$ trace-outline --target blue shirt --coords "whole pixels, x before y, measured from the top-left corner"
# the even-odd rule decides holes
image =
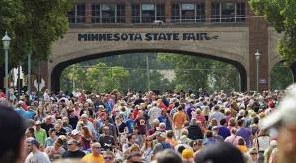
[[[231,135],[230,131],[227,127],[223,126],[222,126],[220,127],[219,128],[218,135],[222,136],[224,140],[225,139],[227,139],[225,138]]]
[[[127,130],[128,128],[128,133],[133,133],[134,128],[135,124],[135,121],[131,119],[128,119],[126,122]]]
[[[35,115],[35,112],[33,111],[25,111],[25,113],[23,115],[24,118],[27,119],[33,119]]]
[[[17,113],[23,117],[24,117],[25,111],[24,110],[20,108],[16,108],[15,111]]]
[[[172,130],[171,124],[168,118],[169,117],[163,116],[161,114],[161,117],[160,115],[158,119],[160,123],[165,123],[166,125],[166,130]]]

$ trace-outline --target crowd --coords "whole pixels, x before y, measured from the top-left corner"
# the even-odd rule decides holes
[[[285,112],[273,117],[274,112],[278,112],[280,101],[285,96],[285,91],[265,91],[261,93],[251,92],[233,92],[229,94],[219,91],[209,94],[203,89],[196,93],[191,91],[183,92],[167,92],[161,95],[151,91],[143,93],[132,91],[123,94],[116,90],[106,94],[98,93],[89,93],[81,90],[68,94],[61,92],[54,94],[47,89],[39,99],[35,92],[21,96],[19,100],[11,93],[8,103],[3,92],[0,92],[0,100],[8,105],[12,111],[25,119],[25,123],[17,122],[16,118],[7,116],[11,122],[18,123],[17,127],[2,127],[4,119],[0,120],[1,135],[0,140],[6,140],[2,138],[6,133],[13,138],[14,133],[20,135],[18,127],[25,126],[25,136],[23,146],[25,150],[21,162],[30,163],[48,163],[68,159],[75,159],[81,162],[114,163],[126,162],[128,163],[161,162],[207,163],[225,162],[246,163],[278,163],[279,156],[278,143],[280,138],[277,128],[269,128],[275,124],[279,126],[284,124],[282,118],[296,122],[296,110],[289,115]],[[0,162],[8,162],[7,157],[12,155],[1,155],[5,151],[9,151],[12,142],[1,142],[0,155]],[[286,141],[296,141],[292,134],[290,139],[285,137]],[[273,119],[264,121],[265,117]],[[288,142],[286,148],[291,148]],[[6,112],[4,116],[12,114]]]

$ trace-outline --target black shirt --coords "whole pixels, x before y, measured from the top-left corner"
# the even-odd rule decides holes
[[[78,121],[79,120],[77,116],[72,116],[74,117],[70,116],[68,117],[69,119],[69,123],[72,127],[74,130],[76,128]]]
[[[58,136],[62,135],[66,135],[67,131],[63,128],[62,128],[58,131],[56,131],[56,135]]]
[[[46,131],[47,135],[48,136],[49,136],[48,132],[50,128],[54,128],[54,125],[52,124],[47,125],[46,123],[42,123],[41,125],[41,129],[42,128]]]
[[[68,150],[64,152],[62,156],[62,158],[81,158],[85,156],[85,153],[83,151],[79,150],[78,150],[74,152],[68,151]]]
[[[99,138],[99,142],[104,150],[107,151],[107,150],[112,151],[113,147],[111,147],[115,145],[115,141],[113,137],[114,136],[102,136]]]

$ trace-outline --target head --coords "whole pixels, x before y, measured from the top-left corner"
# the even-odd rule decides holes
[[[159,133],[157,136],[158,143],[159,142],[164,142],[166,138],[167,138],[166,133]]]
[[[93,155],[95,156],[99,156],[101,153],[101,144],[99,142],[95,142],[91,144],[91,150]]]
[[[35,124],[36,129],[37,131],[41,129],[41,122],[40,121],[36,121]]]
[[[88,123],[88,115],[86,114],[82,114],[81,117],[83,123],[86,124]]]
[[[39,150],[39,148],[40,144],[38,143],[36,139],[32,138],[27,138],[26,141],[26,146],[27,152],[35,152]]]
[[[29,127],[31,128],[27,128],[25,133],[26,137],[26,138],[33,137],[34,137],[35,130],[33,129],[35,128]]]
[[[107,126],[104,126],[103,129],[103,133],[108,136],[110,133],[109,129],[110,130],[111,129]]]
[[[24,148],[25,146],[24,142],[25,138],[26,124],[25,120],[11,108],[1,104],[0,107],[0,129],[2,132],[0,135],[0,162],[10,162],[15,163],[23,160],[25,156],[25,152]]]
[[[106,163],[113,163],[114,159],[115,159],[114,154],[113,152],[109,151],[105,151],[103,154],[103,155],[105,162]]]
[[[286,92],[285,96],[281,99],[278,109],[276,110],[265,118],[260,121],[260,126],[265,129],[269,129],[270,133],[273,137],[277,137],[278,139],[278,146],[279,162],[284,162],[288,163],[293,162],[296,158],[296,154],[295,156],[296,150],[296,85],[294,84],[289,87],[286,91]]]
[[[70,139],[67,143],[68,150],[72,152],[74,152],[78,150],[78,141],[73,139]]]
[[[61,148],[64,142],[63,141],[61,138],[57,138],[56,141],[55,141],[53,146],[56,148]]]
[[[130,154],[138,153],[141,152],[139,145],[135,144],[133,144],[129,149]]]
[[[158,152],[156,155],[156,162],[159,163],[181,163],[183,162],[181,156],[179,154],[172,150],[163,150],[165,151]]]
[[[249,153],[250,156],[253,162],[254,161],[255,162],[256,161],[257,163],[258,157],[258,152],[256,148],[251,148],[248,153]]]
[[[52,136],[52,138],[56,136],[56,132],[54,128],[50,128],[52,129],[49,129],[48,133],[51,138]]]
[[[127,163],[143,163],[143,161],[142,156],[140,152],[135,153],[131,154],[127,157]]]
[[[128,141],[130,144],[134,144],[135,142],[136,136],[133,134],[129,134],[127,137]]]
[[[76,129],[75,129],[71,131],[71,137],[76,140],[79,140],[80,139],[80,135],[78,130]]]

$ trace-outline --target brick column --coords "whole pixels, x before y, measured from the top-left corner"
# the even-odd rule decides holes
[[[268,63],[269,65],[268,58],[269,60],[268,51],[268,24],[264,18],[265,17],[257,16],[249,16],[248,25],[249,23],[249,68],[250,90],[256,90],[256,83],[257,85],[256,76],[256,62],[255,55],[257,48],[260,54],[259,67],[259,78],[258,91],[261,92],[264,90],[268,90],[269,88],[269,82],[270,82],[268,78],[269,73],[268,70]]]
[[[211,0],[207,0],[205,4],[205,13],[206,23],[211,23]]]
[[[125,7],[126,13],[125,11],[126,17],[126,23],[129,24],[131,23],[132,17],[132,11],[131,2],[128,0],[126,0],[125,3],[126,9]]]
[[[91,8],[92,10],[91,6],[91,2],[87,2],[85,5],[85,9],[86,23],[91,23],[92,19],[92,13]]]
[[[165,12],[166,10],[165,15],[165,21],[167,22],[171,22],[171,18],[172,14],[171,16],[172,10],[172,0],[166,0],[165,3]]]

